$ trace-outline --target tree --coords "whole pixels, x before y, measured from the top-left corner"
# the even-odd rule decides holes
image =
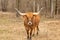
[[[16,0],[17,9],[19,10],[19,0]]]
[[[33,12],[35,12],[35,0],[34,0],[33,5]]]
[[[53,6],[54,8],[53,1],[54,0],[50,0],[51,12],[51,17],[53,17],[53,13],[54,9]]]
[[[57,13],[57,0],[56,0],[55,11],[55,16]]]
[[[2,11],[5,11],[3,12],[7,11],[8,0],[1,0]]]
[[[17,9],[19,10],[19,0],[16,0]],[[16,15],[18,18],[20,14],[18,13],[16,13]]]

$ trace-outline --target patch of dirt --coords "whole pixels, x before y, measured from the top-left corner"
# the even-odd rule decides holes
[[[6,17],[2,15],[3,17],[2,19],[0,15],[0,40],[27,40],[27,37],[25,29],[23,23],[22,19],[17,18],[13,17],[14,18],[10,17],[6,16],[8,17]],[[41,21],[39,25],[39,35],[37,36],[36,34],[33,38],[32,36],[32,40],[60,40],[60,20],[50,20],[48,21]],[[14,14],[14,16],[15,16],[15,15]],[[5,18],[4,19],[4,17],[5,17]]]
[[[18,22],[16,23],[15,21],[15,23],[8,25],[9,24],[5,25],[0,25],[0,40],[27,40],[26,37],[27,37],[25,29],[23,25],[23,22]],[[60,40],[60,22],[50,22],[50,20],[47,24],[47,20],[46,22],[40,22],[39,29],[40,29],[38,37],[36,34],[34,37],[32,37],[32,40]]]

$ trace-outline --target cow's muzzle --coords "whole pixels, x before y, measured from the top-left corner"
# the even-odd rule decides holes
[[[28,25],[32,25],[32,22],[30,21],[29,20]]]

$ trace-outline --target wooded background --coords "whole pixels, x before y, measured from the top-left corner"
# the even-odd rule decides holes
[[[20,10],[22,12],[38,12],[36,11],[43,7],[45,8],[41,11],[41,15],[42,14],[46,16],[47,15],[51,17],[54,17],[54,15],[59,15],[60,13],[60,0],[0,0],[0,11],[6,12],[7,11],[11,12],[15,12],[15,9],[13,8],[16,8]],[[39,9],[38,7],[39,5]]]

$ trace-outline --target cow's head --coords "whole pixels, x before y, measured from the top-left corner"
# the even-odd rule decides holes
[[[24,20],[28,25],[32,25],[33,24],[33,20],[36,15],[36,14],[31,13],[33,12],[28,12],[27,14],[26,12],[24,16],[23,14]]]
[[[33,23],[33,19],[34,19],[36,15],[38,15],[43,8],[41,8],[41,10],[37,12],[32,12],[22,13],[17,9],[15,7],[15,9],[18,13],[24,17],[24,21],[27,22],[28,25],[32,25]]]

